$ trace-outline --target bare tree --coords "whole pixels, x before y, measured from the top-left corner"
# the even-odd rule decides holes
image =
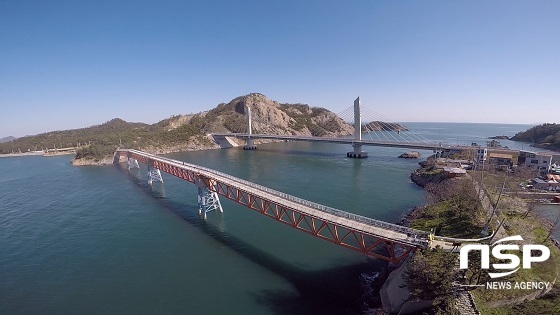
[[[527,196],[526,194],[526,197],[529,197],[528,201],[526,202],[527,208],[526,212],[520,217],[525,218],[528,216],[528,215],[536,210],[539,203],[537,192],[533,191]]]
[[[560,214],[559,212],[555,219],[552,223],[551,228],[550,226],[549,231],[543,242],[543,243],[547,241],[553,233],[555,233],[560,227]]]
[[[512,176],[518,180],[522,181],[523,180],[528,180],[534,178],[538,176],[538,170],[527,166],[521,165],[520,164],[515,170],[512,175]]]

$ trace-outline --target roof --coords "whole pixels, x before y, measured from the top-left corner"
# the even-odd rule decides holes
[[[513,157],[513,155],[508,154],[496,153],[490,153],[489,156],[489,158],[495,158],[512,159]]]
[[[451,167],[445,167],[442,169],[446,172],[458,174],[466,174],[466,170],[462,169],[463,168]]]

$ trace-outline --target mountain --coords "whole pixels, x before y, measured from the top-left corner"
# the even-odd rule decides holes
[[[552,123],[546,123],[533,127],[525,131],[517,133],[516,135],[510,139],[516,141],[521,141],[533,143],[535,147],[536,147],[554,150],[560,150],[560,124]]]
[[[12,141],[18,138],[11,136],[6,137],[0,138],[0,143],[3,143]]]
[[[310,106],[305,104],[294,104],[280,103],[268,99],[265,95],[258,93],[254,93],[238,97],[226,104],[222,103],[204,115],[207,122],[204,126],[205,132],[246,132],[246,125],[245,110],[247,106],[251,109],[252,125],[252,133],[259,133],[289,135],[326,136],[339,136],[352,134],[354,129],[335,114],[323,108]]]
[[[49,132],[33,136],[26,136],[7,143],[0,143],[0,153],[20,152],[70,147],[78,147],[75,161],[83,161],[92,160],[96,161],[107,160],[118,146],[143,150],[157,154],[188,150],[204,149],[218,147],[207,134],[222,132],[246,132],[246,124],[245,111],[248,106],[251,110],[253,133],[268,133],[292,135],[323,136],[333,137],[352,134],[354,129],[335,114],[323,108],[310,106],[305,104],[289,104],[272,101],[262,94],[254,93],[238,97],[227,103],[221,103],[211,110],[195,114],[173,116],[152,125],[141,123],[132,123],[116,118],[102,124],[78,129]]]

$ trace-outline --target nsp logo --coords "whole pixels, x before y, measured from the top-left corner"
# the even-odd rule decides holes
[[[496,258],[502,260],[508,260],[508,263],[492,263],[493,269],[510,270],[502,272],[490,272],[488,273],[491,278],[497,278],[507,276],[516,272],[520,267],[520,259],[515,253],[507,253],[507,251],[517,251],[521,250],[522,254],[522,267],[525,269],[530,269],[533,262],[545,262],[550,256],[550,251],[546,246],[533,244],[523,245],[521,249],[519,245],[511,244],[500,244],[509,241],[523,241],[523,238],[519,235],[503,238],[495,242],[491,245],[479,244],[470,244],[463,246],[460,250],[460,269],[468,269],[468,256],[469,252],[479,250],[481,254],[481,269],[490,269],[490,247],[492,247],[491,254]]]

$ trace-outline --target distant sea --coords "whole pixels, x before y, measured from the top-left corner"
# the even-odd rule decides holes
[[[480,123],[429,123],[407,122],[409,123],[402,123],[413,131],[421,135],[428,139],[446,144],[470,145],[474,143],[481,145],[486,145],[486,141],[490,141],[489,137],[500,136],[505,136],[512,137],[519,132],[524,131],[535,125],[515,124],[502,124]],[[540,151],[540,149],[530,147],[531,143],[521,142],[506,140],[498,140],[502,146],[506,146],[512,149],[521,150],[531,150]]]
[[[70,156],[0,158],[0,314],[27,313],[56,313],[151,314],[155,313],[212,314],[361,314],[365,309],[364,303],[370,293],[363,284],[368,277],[386,269],[385,263],[299,232],[227,200],[222,200],[225,213],[210,213],[207,222],[198,217],[196,188],[189,183],[164,174],[164,184],[147,185],[146,168],[129,171],[122,166],[88,167],[71,167]],[[367,147],[369,158],[361,160],[345,158],[348,146],[322,143],[284,142],[261,145],[257,151],[243,151],[238,148],[169,154],[173,158],[213,168],[297,196],[344,210],[395,223],[410,209],[424,202],[424,191],[409,181],[409,174],[418,166],[417,161],[397,158],[406,149]],[[525,125],[420,123],[408,123],[409,128],[429,139],[449,143],[483,143],[487,137],[499,135],[511,136],[530,127]],[[520,148],[528,145],[509,141],[500,141],[511,148]],[[424,157],[432,152],[422,152]]]

